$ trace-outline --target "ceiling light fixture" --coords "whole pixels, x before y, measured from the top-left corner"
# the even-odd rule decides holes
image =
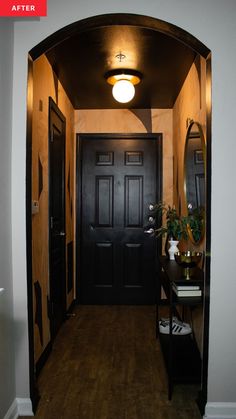
[[[121,103],[126,103],[132,100],[135,94],[135,90],[134,86],[140,83],[142,77],[141,73],[135,70],[127,69],[115,69],[117,70],[112,70],[105,74],[106,81],[111,85],[113,85],[112,94],[115,100]]]

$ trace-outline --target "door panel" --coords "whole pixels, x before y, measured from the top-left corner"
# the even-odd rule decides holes
[[[105,304],[150,304],[155,302],[156,266],[156,239],[144,234],[144,228],[148,221],[149,209],[149,204],[161,199],[161,136],[138,135],[134,137],[122,136],[84,136],[80,137],[81,144],[82,166],[81,173],[82,177],[81,186],[81,273],[79,291],[79,300],[84,303]]]
[[[94,282],[95,286],[110,286],[110,288],[113,284],[113,244],[111,243],[95,243],[95,270],[96,274],[94,277]]]
[[[143,227],[143,200],[144,202],[143,195],[143,176],[125,176],[125,185],[124,183],[125,191],[125,227]]]
[[[95,202],[95,213],[96,227],[113,227],[113,209],[114,191],[114,187],[113,176],[96,176]]]
[[[50,315],[51,337],[54,338],[65,317],[66,307],[66,279],[65,256],[65,167],[65,119],[55,103],[50,98],[49,107],[49,126],[50,132],[49,159],[49,213],[50,235],[50,301],[51,311]]]
[[[139,286],[139,287],[143,286],[142,264],[143,254],[143,245],[139,243],[140,244],[132,243],[126,243],[124,249],[125,249],[124,260],[124,286],[126,287]]]

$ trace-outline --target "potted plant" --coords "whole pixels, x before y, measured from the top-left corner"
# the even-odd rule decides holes
[[[205,213],[204,208],[200,207],[193,209],[191,209],[186,217],[183,217],[184,221],[187,226],[188,233],[191,240],[194,244],[196,244],[200,243],[204,235],[205,223]]]
[[[168,250],[169,256],[171,260],[175,260],[174,255],[178,250],[178,244],[181,239],[187,240],[188,236],[187,227],[188,220],[186,217],[182,217],[178,215],[176,208],[161,202],[153,206],[153,210],[155,214],[157,226],[162,225],[156,229],[155,232],[156,237],[166,236],[166,245],[168,241],[170,245]]]

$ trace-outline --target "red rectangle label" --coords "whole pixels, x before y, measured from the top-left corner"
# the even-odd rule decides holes
[[[17,17],[22,16],[26,17],[37,16],[46,16],[47,14],[47,0],[21,0],[23,1],[17,0],[18,1],[10,0],[0,0],[0,16],[13,17]]]

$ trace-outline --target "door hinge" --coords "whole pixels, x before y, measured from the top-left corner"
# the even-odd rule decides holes
[[[53,229],[53,225],[54,225],[53,221],[53,217],[51,215],[50,220],[50,228]]]
[[[50,141],[53,142],[54,140],[53,131],[51,131],[50,134]]]

